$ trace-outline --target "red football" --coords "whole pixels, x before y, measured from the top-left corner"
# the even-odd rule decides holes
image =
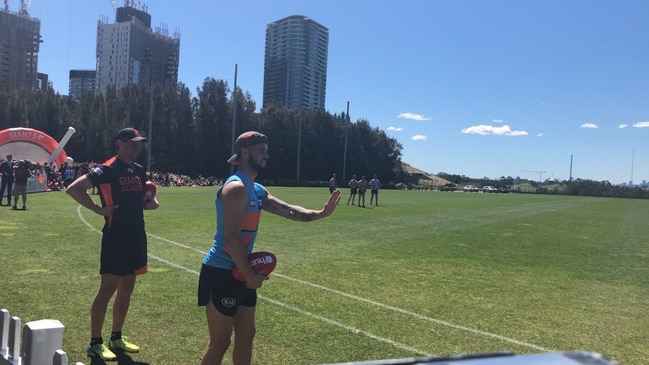
[[[269,252],[263,251],[257,251],[259,252],[254,252],[248,255],[248,259],[252,268],[256,274],[261,275],[268,275],[275,269],[276,265],[276,259],[275,255]],[[233,270],[233,275],[236,280],[242,282],[246,281],[241,271],[235,266]]]
[[[151,181],[146,181],[143,189],[143,193],[144,197],[148,199],[152,199],[156,194],[157,188],[153,182]]]

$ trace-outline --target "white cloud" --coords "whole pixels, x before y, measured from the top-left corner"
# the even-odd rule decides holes
[[[486,125],[480,125],[476,126],[472,126],[461,130],[461,133],[471,134],[488,135],[494,135],[517,136],[523,136],[529,134],[525,131],[512,131],[508,125],[505,125],[497,127]]]
[[[649,127],[649,121],[645,121],[641,122],[638,122],[633,124],[633,127],[638,128],[642,128]]]
[[[621,129],[629,127],[628,126],[628,124],[621,124],[617,127]]]
[[[411,139],[414,141],[426,141],[427,139],[428,138],[424,135],[414,135]]]
[[[422,115],[418,114],[410,113],[400,113],[397,117],[399,118],[415,120],[420,121],[424,121],[432,119],[430,117],[426,117]]]
[[[537,133],[537,137],[542,137],[545,135],[543,133],[539,133],[538,135]]]
[[[403,130],[403,128],[401,127],[396,127],[390,126],[386,129],[390,131],[394,131],[398,132]]]
[[[493,122],[496,123],[502,123],[505,121],[498,119],[493,119]]]
[[[583,128],[587,128],[594,129],[598,128],[597,124],[593,123],[584,123],[579,127]]]

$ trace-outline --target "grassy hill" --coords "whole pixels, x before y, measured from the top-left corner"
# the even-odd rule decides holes
[[[419,169],[404,162],[402,162],[402,166],[403,170],[410,173],[414,175],[419,175],[420,185],[425,185],[440,186],[450,182],[445,179],[439,177],[435,175]]]

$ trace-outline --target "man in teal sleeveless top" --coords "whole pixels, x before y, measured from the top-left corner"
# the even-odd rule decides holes
[[[290,205],[270,194],[264,186],[254,182],[259,172],[263,170],[269,157],[268,150],[267,137],[259,132],[252,131],[240,134],[235,143],[235,154],[227,161],[239,167],[236,173],[226,180],[222,187],[217,191],[215,200],[217,216],[216,230],[213,245],[203,260],[198,287],[198,306],[205,306],[210,338],[200,364],[207,365],[221,364],[223,358],[230,345],[233,332],[236,328],[232,358],[232,364],[250,364],[252,360],[252,349],[255,332],[255,312],[257,296],[256,291],[269,276],[255,274],[246,257],[253,251],[261,210],[266,211],[296,221],[307,222],[326,217],[333,213],[340,199],[340,190],[334,190],[321,210],[313,210],[295,205]],[[234,266],[240,269],[247,281],[241,282],[235,280],[232,273]]]

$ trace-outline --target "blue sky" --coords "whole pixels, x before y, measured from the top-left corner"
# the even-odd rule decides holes
[[[290,15],[305,15],[330,29],[326,108],[331,114],[345,111],[349,101],[351,121],[363,118],[403,144],[403,161],[430,173],[447,172],[476,178],[510,176],[535,180],[553,177],[558,179],[583,178],[618,183],[649,180],[649,52],[647,45],[649,2],[642,0],[603,1],[599,0],[406,0],[392,1],[346,0],[308,1],[304,0],[176,1],[151,0],[146,3],[154,26],[181,33],[179,80],[187,85],[194,95],[206,76],[226,80],[233,86],[235,63],[238,67],[237,86],[250,93],[260,109],[263,95],[264,40],[266,24]],[[58,92],[67,94],[69,69],[95,69],[96,26],[101,17],[115,20],[110,0],[32,0],[30,15],[41,19],[42,42],[39,55],[39,71],[48,74]],[[9,0],[10,10],[18,9],[19,0]]]

